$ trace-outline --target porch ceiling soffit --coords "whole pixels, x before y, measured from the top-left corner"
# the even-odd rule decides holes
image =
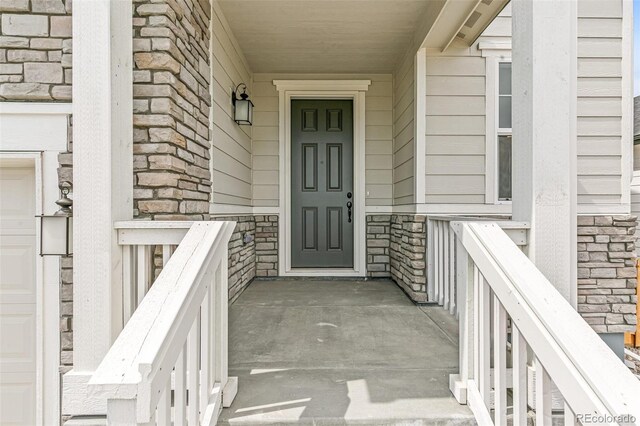
[[[510,0],[446,0],[440,9],[437,18],[426,34],[421,47],[437,49],[443,52],[451,46],[468,47],[472,45],[495,18],[508,4]]]
[[[253,72],[264,73],[388,73],[393,71],[408,47],[415,43],[416,35],[424,25],[426,10],[445,1],[401,0],[218,0],[222,10]]]

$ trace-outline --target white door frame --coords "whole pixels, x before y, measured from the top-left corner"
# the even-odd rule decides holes
[[[365,200],[365,93],[372,82],[369,80],[273,80],[279,94],[279,187],[280,225],[278,229],[279,276],[350,276],[361,277],[366,275],[366,223]],[[346,99],[353,100],[353,161],[354,197],[354,268],[291,268],[291,222],[290,218],[291,198],[291,99]]]
[[[43,103],[1,102],[0,107],[0,125],[3,130],[0,136],[0,157],[2,161],[14,159],[33,165],[35,172],[35,180],[36,214],[53,214],[56,210],[55,201],[59,198],[58,177],[57,170],[59,166],[58,154],[67,151],[68,135],[68,118],[71,112],[71,103]],[[60,299],[60,259],[56,256],[39,257],[40,239],[40,227],[36,225],[36,312],[37,317],[36,330],[36,425],[41,426],[58,423],[60,419],[60,331],[59,327]]]

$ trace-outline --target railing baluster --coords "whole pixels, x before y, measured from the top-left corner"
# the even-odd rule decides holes
[[[479,340],[478,344],[479,360],[479,369],[478,373],[479,378],[480,394],[487,408],[490,407],[490,392],[491,388],[490,377],[490,358],[491,338],[490,334],[491,330],[490,313],[491,289],[484,278],[480,273],[479,298]]]
[[[444,252],[444,222],[439,221],[438,232],[438,237],[439,259],[438,263],[439,273],[439,279],[438,283],[439,287],[439,297],[438,302],[441,307],[444,303],[445,273]]]
[[[186,412],[187,404],[187,396],[186,392],[187,388],[187,365],[186,365],[188,349],[186,342],[179,356],[175,366],[174,414],[174,426],[186,426],[187,424]]]
[[[538,359],[534,357],[535,377],[535,403],[536,425],[552,425],[552,405],[551,380],[548,374]]]
[[[494,321],[494,340],[493,344],[494,376],[494,422],[496,426],[506,426],[507,422],[506,392],[507,388],[506,373],[507,322],[507,314],[498,297],[494,295],[493,311]]]
[[[214,284],[215,282],[214,303],[215,319],[214,323],[215,335],[213,342],[214,360],[215,369],[214,374],[214,381],[224,386],[228,380],[228,281],[228,277],[226,273],[228,269],[228,257],[223,257],[216,268]],[[223,396],[223,406],[228,407],[233,397],[232,395]]]
[[[211,289],[213,285],[212,280],[214,274],[208,273],[209,281],[210,281],[203,301],[201,305],[200,322],[200,371],[200,399],[201,413],[204,413],[209,402],[209,396],[211,387],[210,382],[210,339],[212,319],[211,304]]]
[[[479,270],[475,262],[473,265],[473,299],[474,303],[473,314],[473,373],[472,377],[479,386],[479,377],[480,363],[479,352],[480,354],[479,346],[480,332],[479,334],[480,324],[480,310],[481,308],[479,295],[481,282]]]
[[[122,245],[123,278],[123,326],[129,321],[134,309],[133,303],[134,299],[134,284],[135,280],[133,275],[132,254],[132,246],[128,245]]]
[[[171,377],[169,374],[169,378],[167,382],[164,390],[160,398],[157,409],[157,414],[158,426],[171,426]]]
[[[434,250],[433,254],[434,258],[434,297],[434,301],[440,304],[441,295],[440,290],[440,260],[441,254],[439,232],[440,225],[440,221],[434,221],[433,230],[434,230],[433,235],[434,243],[433,241]]]
[[[137,252],[136,266],[137,270],[137,300],[136,307],[140,304],[148,289],[148,283],[150,276],[150,267],[149,262],[150,258],[149,254],[150,250],[149,246],[145,245],[137,245]]]
[[[442,222],[442,237],[443,247],[442,256],[443,262],[442,266],[443,270],[443,295],[444,297],[443,308],[447,310],[449,309],[450,293],[449,294],[450,282],[450,270],[449,265],[451,261],[450,257],[449,248],[449,222]]]
[[[198,321],[196,320],[193,325],[189,334],[187,343],[188,347],[187,356],[187,363],[188,377],[187,375],[188,403],[187,415],[189,425],[198,425],[200,420],[199,417],[199,375],[199,367],[198,363],[199,357],[199,347],[198,349],[199,338],[198,331],[199,333]]]
[[[527,352],[526,343],[523,336],[512,321],[512,359],[513,381],[513,424],[516,425],[527,423]]]
[[[426,265],[427,289],[427,296],[429,302],[435,302],[435,283],[434,266],[434,262],[436,247],[434,243],[434,221],[427,218],[427,261]]]
[[[172,247],[169,245],[163,245],[162,248],[162,257],[163,263],[162,261],[163,266],[165,266],[169,260],[172,254]]]
[[[451,223],[449,221],[447,225],[449,241],[449,298],[450,304],[449,311],[452,315],[456,313],[456,270],[455,272],[456,264],[456,254],[455,233],[451,227]]]

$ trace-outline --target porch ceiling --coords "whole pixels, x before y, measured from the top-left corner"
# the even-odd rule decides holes
[[[412,40],[417,24],[425,12],[428,2],[423,0],[219,0],[220,5],[239,44],[253,72],[302,72],[325,73],[349,73],[353,72],[382,73],[392,72]]]

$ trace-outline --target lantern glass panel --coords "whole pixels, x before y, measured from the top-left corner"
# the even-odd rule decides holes
[[[243,123],[249,121],[249,101],[247,100],[237,99],[235,106],[235,120],[240,123]]]
[[[67,255],[68,224],[68,216],[41,216],[41,255]]]
[[[67,255],[72,255],[73,253],[73,217],[71,216],[69,218],[68,216],[67,229],[68,240],[67,238],[68,246],[68,250]]]

